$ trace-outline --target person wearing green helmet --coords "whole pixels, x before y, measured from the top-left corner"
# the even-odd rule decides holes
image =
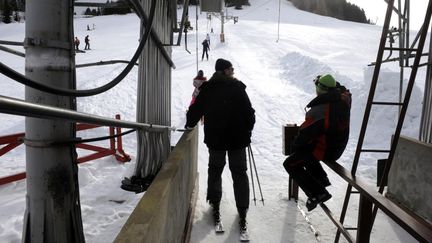
[[[317,95],[307,106],[308,110],[305,117],[305,121],[301,125],[297,136],[294,141],[294,152],[285,160],[283,164],[286,170],[298,184],[308,197],[306,206],[309,211],[313,210],[317,205],[330,199],[333,196],[324,188],[331,185],[324,170],[319,161],[334,161],[339,159],[345,149],[349,136],[351,97],[350,91],[336,81],[332,75],[326,74],[317,76],[314,80],[315,90]]]

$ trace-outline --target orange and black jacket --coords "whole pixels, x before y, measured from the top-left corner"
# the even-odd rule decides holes
[[[294,143],[295,149],[297,151],[311,152],[316,160],[337,160],[342,154],[347,144],[349,137],[350,118],[351,98],[351,94],[348,89],[338,83],[336,88],[329,90],[327,93],[319,95],[310,102],[306,107],[311,109],[307,111],[305,120],[300,127],[299,133]]]

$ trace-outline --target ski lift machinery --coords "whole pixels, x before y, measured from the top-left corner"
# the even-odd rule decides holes
[[[223,7],[222,9],[223,4],[223,0],[201,0],[200,2],[200,6],[201,12],[214,13],[221,13],[222,24],[221,27],[220,41],[223,42],[224,42],[223,23]]]

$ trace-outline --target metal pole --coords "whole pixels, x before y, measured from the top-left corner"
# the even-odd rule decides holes
[[[31,103],[16,99],[3,96],[0,95],[0,113],[25,116],[28,117],[51,119],[61,119],[76,122],[80,122],[93,124],[107,126],[113,126],[125,128],[132,128],[147,131],[157,131],[161,132],[167,130],[176,130],[175,127],[151,124],[121,120],[104,117],[76,111],[68,109],[60,108],[44,105]]]
[[[25,54],[21,52],[5,47],[1,45],[0,46],[0,51],[4,51],[18,56],[25,57]]]
[[[255,189],[253,173],[252,163],[250,147],[247,148],[247,149],[249,164],[251,180],[252,184],[253,194],[253,199],[255,206],[256,204],[256,198]]]
[[[278,35],[276,42],[280,41],[279,40],[279,36],[280,30],[279,32],[280,28],[280,14],[281,4],[281,0],[279,0],[279,4],[278,19],[278,26],[277,37]]]
[[[223,43],[225,42],[224,33],[224,11],[222,7],[221,14],[221,31],[220,38],[220,42]]]
[[[196,25],[195,23],[196,27],[196,72],[197,74],[199,69],[198,64],[199,57],[198,50],[198,4],[196,4]]]
[[[405,15],[402,15],[402,8],[401,0],[398,0],[398,10],[399,8],[398,17],[398,23],[399,31],[398,29],[399,37],[399,47],[405,47],[405,42],[404,44],[405,36],[405,21],[402,22],[402,18],[405,18]],[[404,67],[403,63],[404,61],[403,56],[409,51],[401,50],[400,49],[399,54],[400,75],[399,86],[399,103],[401,103],[403,98],[402,96],[403,94],[403,89],[404,71]],[[407,7],[406,3],[403,12],[406,13],[406,5]],[[400,113],[401,108],[399,106],[399,115]]]
[[[258,174],[255,161],[253,154],[252,148],[251,145],[248,146],[252,160],[257,181],[257,182],[259,189],[261,197],[261,200],[264,206],[264,200],[262,191],[260,183]]]
[[[25,119],[26,159],[27,187],[26,208],[22,241],[27,242],[85,242],[82,225],[80,206],[76,158],[75,146],[67,144],[59,146],[54,146],[49,142],[58,141],[66,141],[75,137],[74,123],[69,121],[34,118],[29,117]],[[42,1],[28,0],[26,4],[26,31],[25,35],[26,59],[25,64],[26,76],[32,79],[48,85],[71,89],[75,89],[73,47],[72,43],[73,35],[73,0],[48,0]],[[26,87],[25,92],[25,99],[29,102],[48,105],[68,109],[75,110],[75,98],[66,97],[50,94]]]
[[[419,140],[428,143],[432,143],[432,114],[432,66],[428,64],[427,68],[425,84],[423,102],[422,112],[421,119],[419,135]],[[432,37],[431,35],[429,44],[428,63],[432,63]]]

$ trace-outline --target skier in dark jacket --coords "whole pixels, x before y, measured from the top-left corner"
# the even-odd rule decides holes
[[[203,47],[202,60],[204,59],[204,55],[206,55],[206,59],[208,60],[208,52],[210,49],[209,43],[207,39],[205,39],[202,43]]]
[[[246,147],[250,145],[251,141],[251,135],[255,121],[255,112],[253,108],[246,92],[246,86],[240,81],[233,77],[234,69],[229,61],[222,59],[217,59],[215,67],[216,71],[208,82],[204,82],[201,87],[195,102],[190,106],[187,115],[186,128],[193,128],[203,115],[205,117],[204,130],[205,135],[204,140],[209,150],[207,200],[213,208],[213,214],[216,225],[220,220],[219,206],[222,194],[222,180],[221,175],[226,163],[226,153],[228,156],[229,168],[231,172],[233,181],[235,199],[240,219],[240,228],[246,230],[246,216],[249,205],[249,183],[247,174],[246,151]]]
[[[340,85],[330,74],[317,77],[314,81],[316,88],[317,96],[306,107],[311,109],[307,110],[305,121],[300,125],[299,133],[294,142],[294,153],[289,156],[284,162],[284,166],[287,172],[291,175],[308,197],[306,205],[309,211],[314,209],[318,204],[328,200],[333,196],[324,188],[330,185],[327,175],[321,165],[319,161],[336,161],[342,154],[348,141],[349,134],[351,99],[351,93],[345,87]]]
[[[90,50],[90,41],[89,36],[88,34],[85,38],[85,48],[83,49],[87,50]]]

